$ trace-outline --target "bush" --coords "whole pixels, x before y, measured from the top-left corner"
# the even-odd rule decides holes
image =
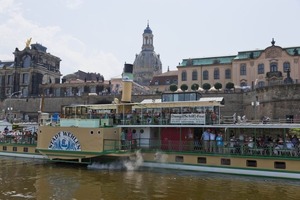
[[[234,83],[230,82],[229,81],[226,85],[226,89],[230,89],[234,88]]]
[[[209,83],[204,83],[202,87],[203,87],[203,89],[207,91],[208,90],[212,87],[211,86]]]
[[[222,84],[218,82],[214,84],[215,89],[219,90],[218,91],[222,88]]]
[[[173,84],[171,84],[170,87],[170,91],[174,92],[178,89],[177,85]]]
[[[195,83],[191,86],[191,90],[195,91],[199,89],[199,85],[196,83]]]
[[[188,86],[186,84],[182,84],[180,88],[183,92],[184,91],[188,90]]]

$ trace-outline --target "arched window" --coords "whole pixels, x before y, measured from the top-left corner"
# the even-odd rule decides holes
[[[183,71],[181,75],[181,79],[182,81],[186,81],[187,79],[187,75],[186,71]]]
[[[241,64],[240,67],[240,75],[246,75],[246,64]]]
[[[276,62],[272,62],[270,65],[270,72],[277,72],[278,70],[278,66]]]
[[[230,69],[226,69],[225,72],[225,78],[227,79],[231,79],[231,70]]]
[[[196,70],[195,69],[192,73],[192,80],[197,80],[198,76],[198,74]]]
[[[283,64],[283,68],[284,72],[290,71],[290,63],[288,62],[284,62]]]
[[[217,80],[221,77],[220,76],[219,69],[217,68],[215,69],[214,70],[214,79]]]
[[[204,71],[203,72],[203,80],[208,80],[209,76],[209,74],[207,70],[206,70]]]
[[[260,74],[264,74],[264,64],[260,63],[262,64],[259,64],[257,70],[258,70],[257,73]]]

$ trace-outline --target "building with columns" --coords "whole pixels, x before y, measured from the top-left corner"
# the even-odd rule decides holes
[[[133,64],[133,72],[134,82],[138,83],[140,85],[144,86],[148,86],[153,77],[153,76],[158,75],[162,73],[162,64],[160,59],[160,55],[155,53],[154,49],[153,40],[154,37],[148,23],[146,28],[144,31],[143,36],[143,40],[142,51],[138,54],[136,54],[135,60]]]
[[[291,83],[297,83],[300,79],[300,64],[299,60],[300,56],[300,47],[293,47],[283,48],[276,45],[273,38],[270,46],[262,50],[240,51],[237,55],[227,56],[196,58],[183,59],[181,63],[177,66],[178,70],[178,88],[183,84],[188,85],[190,91],[192,84],[197,83],[202,87],[204,83],[209,83],[212,87],[217,83],[222,83],[222,89],[225,89],[227,83],[234,83],[235,87],[247,87],[252,89],[266,86]]]

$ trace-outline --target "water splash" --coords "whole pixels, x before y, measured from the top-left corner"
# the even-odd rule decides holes
[[[144,161],[140,150],[139,150],[134,153],[134,154],[127,158],[112,162],[108,163],[102,163],[96,162],[91,164],[87,166],[88,168],[88,169],[113,170],[123,170],[132,171],[137,170],[141,165],[142,167],[143,161]]]
[[[125,161],[124,164],[125,168],[129,171],[133,171],[138,169],[142,165],[144,161],[140,150],[139,150],[135,152],[135,155],[131,156],[130,159]]]
[[[166,163],[168,159],[168,155],[163,153],[164,152],[158,151],[154,154],[154,159],[156,162],[165,163]]]

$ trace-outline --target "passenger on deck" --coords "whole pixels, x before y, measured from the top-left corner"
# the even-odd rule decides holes
[[[210,141],[209,145],[210,149],[210,152],[215,152],[216,150],[216,137],[215,130],[212,130],[210,133]]]
[[[219,132],[216,138],[217,150],[218,153],[223,153],[223,149],[224,143],[223,139],[222,132]]]
[[[201,140],[203,141],[204,151],[207,152],[209,151],[209,147],[210,133],[210,129],[208,129],[202,133]]]

